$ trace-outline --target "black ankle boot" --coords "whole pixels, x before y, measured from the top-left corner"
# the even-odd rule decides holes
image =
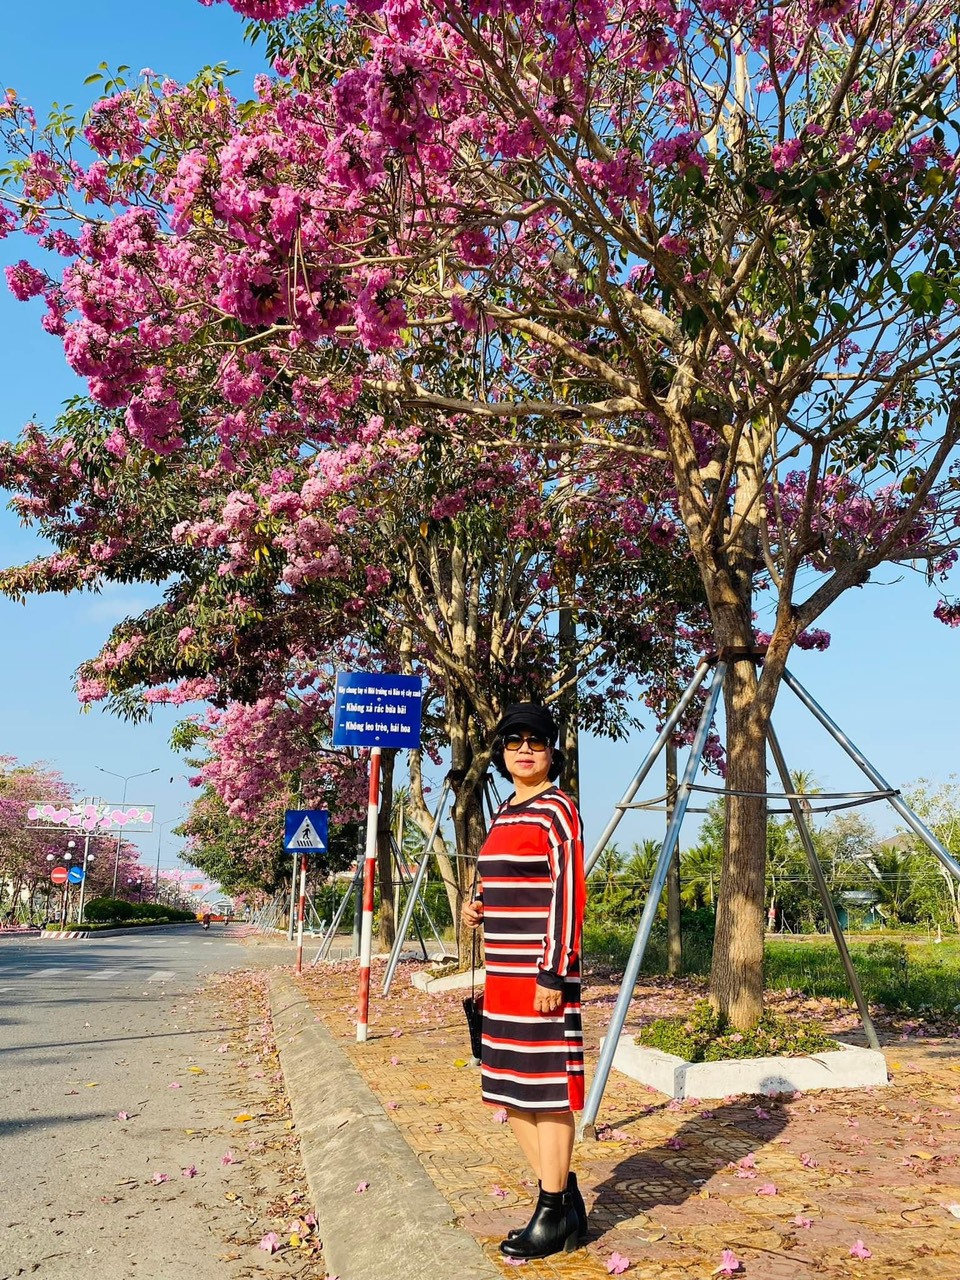
[[[535,1212],[524,1230],[518,1235],[500,1242],[500,1250],[505,1256],[530,1259],[541,1258],[563,1251],[569,1252],[576,1248],[578,1236],[578,1221],[568,1192],[548,1192],[541,1187]]]
[[[576,1215],[578,1232],[578,1241],[581,1245],[586,1242],[588,1235],[588,1222],[586,1209],[582,1194],[579,1188],[576,1174],[571,1171],[568,1176],[566,1190],[570,1197],[570,1201]],[[509,1231],[506,1239],[514,1239],[523,1233],[526,1228],[516,1228]],[[538,1181],[538,1190],[541,1185]]]
[[[569,1196],[571,1205],[576,1215],[579,1243],[585,1243],[588,1233],[588,1223],[585,1203],[578,1185],[576,1173],[570,1171],[566,1189]]]

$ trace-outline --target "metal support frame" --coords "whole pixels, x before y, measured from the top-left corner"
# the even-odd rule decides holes
[[[675,807],[662,844],[616,1002],[601,1050],[579,1125],[580,1132],[594,1125],[612,1065],[616,1049],[648,942],[674,850],[678,843],[680,831],[692,790],[692,785],[702,758],[723,685],[727,664],[721,661],[717,663],[710,689],[691,748],[685,771],[677,791]]]
[[[389,957],[384,979],[383,992],[388,995],[390,989],[401,951],[417,902],[421,895],[421,887],[427,872],[429,860],[441,823],[445,804],[451,789],[449,779],[445,779],[437,807],[433,828],[425,845],[423,855],[411,885],[400,923],[397,928],[394,944]]]
[[[710,670],[710,663],[705,657],[698,665],[693,677],[665,723],[619,803],[615,807],[613,816],[585,861],[585,874],[589,875],[615,831],[657,758],[665,747],[679,722]]]
[[[880,1045],[858,977],[817,855],[799,797],[790,797],[790,807],[810,868],[812,876],[817,887],[844,970],[855,1000],[869,1045],[873,1049],[879,1051]],[[767,732],[768,743],[785,792],[792,788],[792,780],[775,732],[771,724]]]
[[[358,884],[362,884],[364,869],[362,859],[358,859],[357,868],[346,890],[326,932],[322,937],[320,946],[310,965],[313,967],[328,954],[332,942],[351,896],[356,890]]]
[[[728,660],[742,659],[763,660],[760,651],[732,652],[702,659],[694,675],[645,758],[584,866],[589,875],[627,809],[647,807],[631,802],[713,664],[715,670],[663,842],[616,1001],[578,1128],[578,1137],[594,1126],[665,884],[667,873],[693,791],[723,791],[694,783],[723,686]],[[846,801],[836,809],[885,798],[949,873],[960,882],[960,864],[882,776],[792,674],[785,669],[782,680],[864,773],[876,791],[836,793],[835,799]],[[813,843],[800,798],[794,790],[778,739],[771,725],[766,736],[783,788],[783,793],[758,793],[769,799],[786,800],[798,832],[871,1047],[879,1050],[879,1041]]]

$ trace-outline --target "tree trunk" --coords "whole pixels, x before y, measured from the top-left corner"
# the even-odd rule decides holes
[[[763,961],[766,841],[766,802],[762,795],[738,796],[731,792],[764,793],[766,786],[766,730],[770,714],[758,705],[758,678],[753,662],[742,660],[729,663],[724,689],[727,735],[727,785],[724,854],[717,905],[716,933],[710,984],[710,1002],[723,1018],[737,1030],[749,1031],[759,1022],[763,1007]]]
[[[381,754],[381,800],[377,822],[377,864],[380,893],[379,942],[382,949],[388,951],[394,945],[396,927],[393,886],[393,838],[391,821],[393,802],[393,783],[396,753],[396,749],[384,749]]]

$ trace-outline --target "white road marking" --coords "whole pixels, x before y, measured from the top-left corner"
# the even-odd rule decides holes
[[[114,968],[100,971],[90,975],[92,980],[105,980],[113,977],[122,972],[122,970]]]
[[[148,982],[161,981],[165,981],[176,976],[174,971],[165,971],[161,970],[154,973],[147,979]]]
[[[35,977],[48,977],[65,973],[67,969],[63,967],[52,967],[35,971],[33,975]]]

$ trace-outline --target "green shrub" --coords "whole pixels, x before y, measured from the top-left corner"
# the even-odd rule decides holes
[[[655,1048],[693,1062],[773,1056],[799,1056],[835,1048],[835,1042],[813,1024],[765,1013],[753,1032],[741,1033],[728,1029],[707,1000],[697,1001],[691,1016],[659,1019],[642,1030],[636,1038],[638,1044]]]
[[[84,911],[85,918],[94,923],[100,923],[122,921],[132,918],[134,911],[134,905],[122,899],[107,898],[91,899],[86,905]]]

